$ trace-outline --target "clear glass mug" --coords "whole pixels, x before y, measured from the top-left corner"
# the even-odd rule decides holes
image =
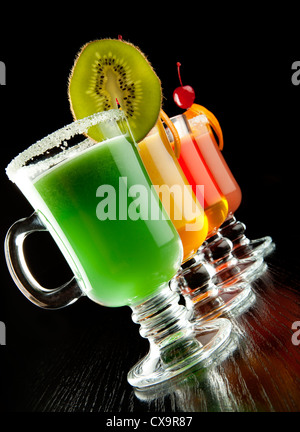
[[[8,267],[17,286],[30,301],[43,308],[59,308],[69,305],[84,295],[102,305],[110,307],[131,306],[133,320],[141,325],[140,333],[150,341],[150,352],[128,373],[128,380],[133,386],[142,387],[158,383],[180,373],[215,352],[229,339],[230,327],[229,321],[222,319],[208,325],[202,331],[214,330],[216,334],[206,347],[196,337],[194,329],[188,319],[186,308],[178,304],[179,296],[170,290],[168,283],[180,266],[183,254],[180,238],[164,210],[141,161],[124,114],[119,110],[111,110],[75,122],[53,133],[30,147],[14,159],[7,168],[7,175],[19,188],[36,211],[30,217],[17,222],[9,229],[5,241],[5,251]],[[23,247],[25,237],[34,231],[49,231],[62,252],[74,274],[72,280],[53,290],[42,287],[31,273],[26,263]],[[102,142],[97,142],[87,137],[93,127]]]
[[[139,153],[151,180],[160,198],[182,241],[184,253],[182,265],[176,276],[170,281],[170,286],[182,294],[185,300],[186,305],[191,314],[191,320],[196,326],[200,323],[232,312],[241,306],[251,294],[251,286],[247,283],[235,283],[230,285],[230,292],[224,292],[214,282],[214,268],[197,252],[207,237],[209,224],[203,207],[204,203],[203,195],[206,191],[198,185],[196,193],[200,191],[196,197],[175,156],[179,157],[181,149],[180,134],[166,114],[162,110],[161,118],[145,138],[138,143]],[[163,121],[168,128],[170,139],[174,137],[174,152],[162,122]],[[224,216],[216,214],[213,223]],[[220,211],[223,209],[221,201]]]
[[[219,232],[225,237],[231,240],[233,245],[232,253],[239,259],[263,256],[266,256],[274,250],[275,246],[270,236],[266,236],[259,239],[249,240],[245,234],[246,227],[244,223],[237,221],[234,215],[240,206],[242,199],[242,192],[226,161],[216,140],[212,131],[210,121],[204,113],[194,112],[192,108],[189,113],[189,117],[188,121],[191,128],[199,150],[211,172],[218,186],[226,198],[228,205],[228,214],[226,219],[220,227]],[[221,133],[220,125],[218,129]]]
[[[199,152],[198,145],[195,139],[194,132],[191,128],[185,113],[171,118],[181,140],[181,147],[178,161],[181,168],[193,190],[197,196],[202,195],[198,185],[204,186],[204,192],[202,202],[208,221],[208,235],[198,252],[208,263],[214,267],[215,273],[215,283],[224,290],[228,289],[232,285],[249,282],[259,274],[264,264],[262,258],[250,258],[238,260],[232,253],[233,246],[231,241],[220,234],[219,229],[226,219],[228,214],[228,202],[213,176],[213,175],[201,153]],[[171,141],[170,130],[167,131]]]

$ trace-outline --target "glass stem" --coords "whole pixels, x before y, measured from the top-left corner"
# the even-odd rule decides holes
[[[230,215],[219,229],[220,234],[228,239],[232,242],[233,246],[232,252],[235,257],[242,259],[252,257],[266,256],[274,250],[275,246],[270,236],[266,236],[253,240],[249,240],[245,234],[246,229],[246,225],[239,221],[237,221],[234,215]]]
[[[234,215],[230,215],[222,225],[219,230],[222,235],[223,236],[229,239],[233,244],[233,249],[235,249],[240,246],[242,245],[246,245],[249,241],[245,235],[245,233],[246,227],[244,223],[237,221]]]
[[[213,266],[217,272],[224,268],[230,264],[236,264],[236,258],[232,254],[233,243],[227,238],[223,237],[218,231],[205,240],[199,251],[203,256],[207,262]]]
[[[193,353],[197,354],[199,349],[202,345],[194,337],[194,331],[192,323],[188,320],[188,311],[184,306],[179,304],[179,293],[172,291],[167,284],[161,291],[141,304],[135,306],[131,306],[132,312],[132,320],[140,325],[140,333],[142,337],[147,338],[150,344],[150,353],[147,355],[152,364],[154,359],[159,359],[166,367],[171,369],[186,359],[188,354],[189,358]]]
[[[184,298],[186,306],[190,314],[190,320],[193,321],[196,306],[204,303],[217,296],[218,290],[212,279],[215,274],[213,267],[208,264],[203,262],[199,259],[199,255],[197,255],[193,258],[192,258],[182,265],[181,269],[178,273],[175,278],[173,278],[170,284],[172,290],[180,292]]]

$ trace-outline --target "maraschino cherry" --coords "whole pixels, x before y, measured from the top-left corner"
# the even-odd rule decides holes
[[[189,85],[183,86],[180,73],[180,69],[181,63],[177,62],[178,73],[179,79],[181,86],[176,88],[173,93],[173,97],[174,101],[179,107],[183,109],[187,109],[191,107],[194,102],[195,98],[195,93],[194,89],[190,86]]]

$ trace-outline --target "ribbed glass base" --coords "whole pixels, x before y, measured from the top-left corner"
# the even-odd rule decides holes
[[[176,376],[211,356],[215,355],[230,340],[231,324],[229,320],[222,318],[209,323],[205,323],[201,326],[194,326],[188,319],[188,312],[186,308],[179,304],[179,295],[166,286],[159,294],[150,298],[141,305],[133,306],[132,320],[140,325],[140,334],[149,340],[150,346],[148,354],[135,365],[129,372],[127,377],[130,384],[137,388],[142,388],[155,385]],[[205,344],[199,340],[207,335]]]
[[[219,286],[244,282],[250,282],[256,279],[264,269],[264,265],[263,258],[259,256],[255,257],[250,257],[243,259],[239,259],[232,254],[233,248],[233,244],[230,239],[226,238],[219,231],[216,234],[207,239],[201,247],[198,252],[199,255],[214,268],[215,272],[214,280],[215,284]]]
[[[200,261],[198,254],[195,257],[185,263],[176,276],[171,280],[170,285],[171,289],[182,294],[184,298],[187,309],[189,312],[189,318],[193,323],[198,322],[204,322],[222,316],[226,316],[236,308],[240,309],[244,303],[246,304],[252,294],[251,285],[247,282],[234,284],[232,283],[216,285],[214,276],[210,266],[205,263]]]
[[[244,223],[237,221],[235,217],[232,214],[223,224],[220,228],[219,231],[223,236],[231,240],[233,246],[232,253],[236,258],[240,259],[260,257],[265,257],[271,253],[275,249],[275,245],[270,236],[266,236],[255,240],[250,240],[246,237],[245,233],[246,227]]]

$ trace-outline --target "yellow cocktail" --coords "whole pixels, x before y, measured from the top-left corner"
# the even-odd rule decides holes
[[[138,144],[139,152],[142,160],[152,182],[160,198],[182,241],[184,252],[183,262],[187,260],[196,253],[198,249],[205,240],[208,232],[208,221],[203,208],[198,201],[179,164],[171,147],[160,119],[157,124],[146,137],[145,139]]]

